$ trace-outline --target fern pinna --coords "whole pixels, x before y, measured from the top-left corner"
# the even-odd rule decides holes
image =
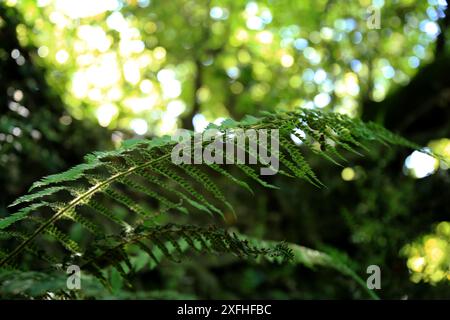
[[[10,207],[22,207],[14,213],[0,220],[0,237],[5,244],[0,252],[0,267],[20,269],[22,260],[30,256],[38,259],[37,268],[53,267],[60,268],[67,264],[76,263],[106,283],[102,272],[107,267],[114,267],[124,276],[134,269],[128,259],[128,249],[134,246],[146,252],[156,264],[162,256],[177,260],[188,248],[204,252],[232,253],[240,257],[266,256],[270,259],[292,260],[296,249],[304,252],[296,259],[298,263],[327,265],[349,274],[328,258],[324,260],[305,259],[308,255],[303,247],[250,240],[225,230],[185,225],[165,225],[163,217],[169,213],[203,212],[210,215],[220,215],[233,209],[220,188],[211,177],[214,171],[240,186],[251,191],[249,184],[240,177],[245,176],[266,187],[276,188],[259,175],[254,165],[236,164],[243,175],[236,176],[226,166],[215,164],[192,165],[171,163],[171,152],[176,142],[167,136],[158,139],[129,141],[116,151],[98,152],[86,156],[85,162],[65,172],[46,177],[32,185],[30,193],[17,199]],[[340,151],[345,150],[357,153],[362,149],[367,149],[366,142],[374,141],[416,148],[415,145],[374,123],[366,123],[343,115],[312,110],[301,110],[289,112],[265,113],[261,118],[247,117],[242,121],[226,120],[219,126],[209,125],[223,134],[225,140],[236,129],[279,129],[280,148],[278,156],[282,174],[303,179],[317,186],[323,185],[301,152],[302,148],[307,148],[319,156],[338,164],[346,160]],[[68,232],[73,223],[87,230],[84,239],[73,239]],[[41,249],[50,244],[55,244],[57,248],[50,255]],[[301,147],[294,143],[294,136],[303,143]],[[243,151],[251,156],[251,150],[247,148]]]

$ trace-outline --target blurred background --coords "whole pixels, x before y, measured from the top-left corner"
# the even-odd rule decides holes
[[[378,123],[450,160],[450,70],[449,19],[446,0],[348,0],[274,0],[258,1],[236,0],[170,0],[0,0],[0,217],[9,215],[7,206],[18,196],[25,193],[33,181],[79,163],[84,155],[95,150],[117,148],[125,138],[171,135],[178,127],[202,131],[210,122],[219,123],[229,117],[239,120],[246,114],[257,115],[262,111],[314,108],[341,113]],[[364,279],[368,265],[380,265],[382,273],[381,298],[450,298],[450,180],[448,168],[444,163],[418,151],[380,146],[364,158],[349,155],[348,167],[338,168],[307,154],[308,159],[327,188],[317,189],[304,182],[275,177],[273,182],[282,188],[278,191],[258,189],[253,196],[222,183],[236,209],[239,219],[227,218],[224,225],[250,235],[273,240],[284,240],[346,257]],[[132,291],[117,279],[114,288],[116,297],[134,295],[156,289],[182,296],[204,298],[367,298],[353,280],[329,270],[311,270],[301,266],[258,264],[214,257],[194,256],[180,264],[167,262],[157,269],[142,268]],[[369,23],[379,13],[379,27]]]

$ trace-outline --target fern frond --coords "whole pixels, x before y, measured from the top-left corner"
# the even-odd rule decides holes
[[[278,259],[278,261],[289,261],[293,256],[290,250],[283,244],[272,245],[268,247],[251,243],[246,239],[234,233],[230,233],[215,227],[204,228],[190,225],[179,225],[169,224],[161,226],[139,228],[134,231],[121,236],[112,236],[91,245],[93,250],[87,250],[92,254],[81,257],[79,262],[83,270],[88,270],[109,267],[120,269],[122,263],[127,261],[128,257],[125,250],[132,245],[136,245],[147,253],[152,262],[153,266],[158,265],[162,257],[168,258],[175,262],[179,262],[179,258],[186,253],[189,249],[198,252],[214,254],[232,254],[241,258],[255,258],[263,256],[268,259]],[[129,269],[132,269],[131,264],[127,262]]]
[[[143,220],[156,227],[158,218],[165,212],[180,212],[184,214],[193,209],[222,215],[222,207],[232,211],[232,206],[226,198],[221,189],[208,174],[207,170],[216,172],[246,189],[250,189],[247,183],[230,172],[224,166],[207,164],[201,166],[175,165],[170,160],[174,142],[167,136],[150,140],[134,140],[126,143],[116,151],[96,152],[87,156],[86,162],[65,172],[47,177],[35,183],[31,189],[31,193],[16,200],[11,206],[25,206],[11,215],[0,220],[0,230],[6,231],[19,230],[26,222],[38,217],[40,222],[25,239],[13,236],[9,241],[16,241],[17,245],[13,250],[0,257],[0,266],[9,265],[28,248],[39,243],[37,240],[45,234],[53,236],[67,251],[67,256],[76,252],[88,257],[90,248],[84,248],[70,239],[62,222],[69,220],[84,227],[98,239],[109,235],[108,230],[117,230],[116,236],[133,231]],[[343,157],[336,148],[357,152],[358,148],[367,149],[366,142],[374,141],[411,147],[417,147],[412,143],[375,124],[362,122],[339,114],[325,113],[314,110],[302,110],[294,112],[265,113],[261,118],[247,117],[242,121],[226,120],[219,126],[210,125],[222,133],[225,138],[236,129],[280,129],[280,151],[278,157],[283,167],[280,172],[288,176],[295,176],[320,187],[320,180],[301,152],[302,148],[310,149],[317,155],[333,162]],[[268,188],[277,188],[264,180],[256,171],[258,165],[236,164],[245,176]],[[302,147],[295,145],[290,134],[298,135],[298,128],[304,132]],[[243,151],[250,157],[255,155],[247,148]],[[100,219],[106,219],[106,223],[97,223]],[[202,143],[205,148],[210,143]]]

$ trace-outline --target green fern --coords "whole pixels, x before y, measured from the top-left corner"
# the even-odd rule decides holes
[[[242,256],[283,254],[283,246],[275,249],[253,247],[223,231],[202,229],[190,226],[161,226],[161,218],[169,212],[186,214],[193,211],[220,215],[234,209],[210,175],[214,172],[251,191],[248,183],[217,164],[191,165],[176,165],[171,162],[171,152],[175,144],[168,135],[158,139],[129,141],[117,150],[106,152],[97,152],[87,156],[84,163],[65,172],[49,176],[33,184],[29,193],[17,199],[11,206],[22,206],[16,212],[0,220],[0,232],[9,247],[15,244],[14,250],[7,251],[5,245],[0,254],[0,267],[17,267],[25,252],[31,253],[54,266],[54,261],[77,261],[102,279],[101,267],[110,266],[117,267],[124,276],[129,270],[124,269],[124,264],[129,267],[127,249],[128,245],[137,245],[158,262],[153,249],[158,248],[165,257],[174,258],[174,251],[180,255],[183,251],[180,240],[190,248],[221,253],[227,252]],[[367,143],[374,141],[417,148],[414,144],[373,123],[367,123],[343,115],[312,110],[302,110],[294,112],[265,113],[261,118],[247,117],[242,121],[226,120],[220,126],[210,125],[224,134],[225,139],[235,129],[280,129],[280,152],[278,157],[282,166],[280,173],[299,178],[319,187],[323,184],[305,159],[300,147],[294,144],[291,135],[301,139],[303,146],[319,156],[338,164],[345,161],[342,150],[350,151],[359,154],[360,149],[368,149]],[[96,245],[87,246],[70,238],[67,232],[67,223],[80,225],[89,232],[88,240]],[[257,182],[265,187],[278,188],[264,181],[255,170],[258,166],[237,164],[244,176]],[[43,242],[60,244],[56,256],[48,257],[36,251]],[[252,151],[247,148],[245,152],[250,156]],[[174,249],[168,250],[167,243]]]
[[[240,258],[251,258],[264,257],[270,260],[275,258],[281,261],[289,261],[293,258],[293,254],[286,244],[282,243],[265,247],[256,243],[251,243],[245,238],[213,226],[206,228],[190,225],[178,225],[170,224],[153,227],[146,227],[142,224],[132,232],[120,235],[112,235],[93,242],[87,250],[88,254],[75,257],[71,262],[80,266],[82,270],[89,271],[103,280],[104,284],[109,285],[101,272],[108,267],[112,267],[119,271],[125,277],[134,271],[126,250],[131,246],[136,246],[148,254],[151,266],[155,267],[160,262],[162,257],[168,258],[175,262],[179,262],[189,249],[200,253],[219,254],[233,254]]]

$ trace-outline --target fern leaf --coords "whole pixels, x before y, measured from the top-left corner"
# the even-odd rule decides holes
[[[91,162],[78,165],[64,172],[48,176],[34,183],[29,190],[29,191],[46,186],[65,182],[74,181],[84,176],[87,171],[95,169],[101,165],[101,161],[91,161]]]
[[[49,196],[56,193],[67,189],[62,186],[57,186],[59,187],[51,187],[38,191],[34,193],[23,196],[14,201],[10,206],[11,207],[16,206],[23,203],[33,202],[33,201],[37,200],[46,196]]]
[[[5,229],[16,222],[26,218],[29,214],[41,208],[49,205],[49,203],[45,202],[38,202],[40,203],[35,203],[21,209],[17,212],[6,217],[2,219],[0,219],[0,230]]]
[[[37,239],[44,234],[51,235],[67,249],[67,254],[78,253],[89,256],[91,249],[82,248],[69,237],[64,229],[59,229],[55,224],[61,219],[68,219],[82,226],[99,238],[105,237],[107,228],[93,222],[91,217],[104,216],[108,222],[121,227],[123,233],[135,229],[136,225],[144,221],[156,227],[156,219],[163,213],[171,211],[188,212],[183,205],[187,203],[196,209],[212,213],[224,214],[204,194],[193,187],[192,180],[228,209],[232,211],[232,206],[216,183],[203,171],[204,167],[214,170],[244,188],[249,189],[248,185],[218,165],[190,166],[184,165],[176,166],[170,162],[171,153],[174,143],[169,136],[156,139],[127,141],[120,149],[106,152],[96,152],[87,156],[85,163],[74,167],[65,172],[44,178],[33,185],[30,193],[17,199],[11,206],[25,206],[13,214],[0,220],[0,230],[8,231],[21,229],[22,224],[37,217],[34,212],[43,212],[44,207],[50,207],[53,211],[52,215],[40,214],[44,218],[32,232],[15,248],[0,258],[0,266],[11,264],[13,260],[30,247],[39,243]],[[367,123],[338,114],[325,113],[315,110],[300,110],[293,112],[265,113],[261,118],[248,117],[240,122],[229,120],[215,128],[227,135],[227,129],[280,129],[281,148],[279,158],[283,168],[279,171],[288,176],[292,174],[313,184],[320,185],[320,181],[297,147],[289,137],[296,127],[302,129],[307,136],[303,141],[305,147],[328,160],[336,162],[335,158],[343,159],[336,147],[355,152],[359,149],[367,149],[364,142],[373,141],[410,147],[417,146],[373,123]],[[194,243],[209,242],[217,252],[232,245],[235,252],[239,247],[239,243],[227,238],[228,245],[219,237],[206,239],[199,235]],[[267,182],[257,174],[253,165],[237,164],[238,168],[249,178],[268,188],[278,188]],[[118,216],[115,211],[118,206],[136,215]],[[180,250],[176,242],[166,239],[176,253]],[[166,180],[176,184],[176,190],[171,190],[166,184]],[[245,148],[246,155],[255,156],[252,150]],[[81,207],[85,211],[90,211],[88,215],[81,214]],[[168,197],[178,197],[179,202],[173,201]],[[109,203],[103,202],[99,199],[110,199]],[[99,276],[102,271],[94,270]],[[156,199],[156,209],[152,204]],[[168,195],[162,194],[161,189]]]
[[[205,173],[198,169],[194,166],[186,165],[180,165],[181,168],[190,176],[204,187],[208,191],[212,193],[214,197],[223,203],[233,212],[235,211],[232,206],[226,199],[226,198],[220,190],[220,189]],[[222,215],[222,212],[219,213]]]
[[[90,256],[89,259],[82,263],[83,267],[89,269],[92,264],[107,266],[116,266],[120,264],[127,255],[123,253],[124,247],[136,244],[144,250],[155,263],[161,262],[156,253],[157,250],[161,251],[164,257],[168,258],[174,261],[179,261],[179,257],[184,254],[188,249],[192,249],[196,251],[208,251],[212,253],[226,253],[233,254],[240,257],[254,258],[258,256],[278,257],[282,260],[288,260],[292,258],[290,251],[283,247],[276,247],[266,248],[254,245],[238,236],[214,227],[204,228],[196,226],[186,225],[170,225],[159,226],[142,229],[133,233],[128,234],[125,238],[115,238],[115,241],[111,241],[112,245],[108,247],[104,247],[103,252],[94,257]],[[93,247],[99,247],[98,244],[93,244]],[[188,244],[184,247],[182,243]]]

